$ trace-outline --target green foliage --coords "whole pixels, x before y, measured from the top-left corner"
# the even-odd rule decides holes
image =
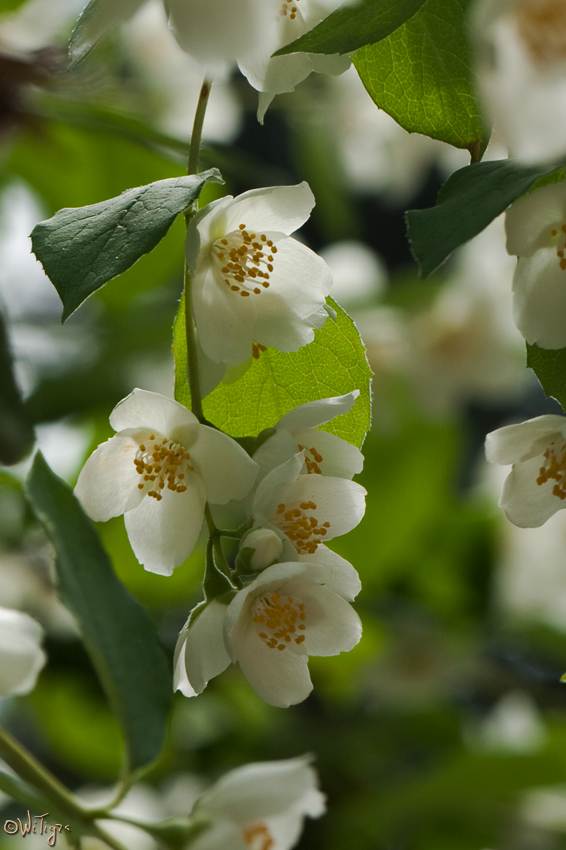
[[[197,198],[206,182],[222,182],[219,171],[212,169],[199,175],[168,179],[126,191],[118,197],[87,207],[60,210],[54,217],[37,225],[32,232],[33,250],[58,292],[64,305],[63,320],[69,317],[85,299],[105,283],[131,267],[142,255],[151,251],[161,240],[179,213],[187,209]]]
[[[457,171],[450,177],[439,193],[436,206],[426,210],[413,210],[406,213],[408,233],[414,255],[419,265],[422,276],[426,277],[442,264],[454,250],[478,234],[517,199],[526,193],[542,178],[555,174],[559,169],[559,165],[526,165],[511,159],[473,164]]]
[[[536,345],[527,345],[527,366],[533,369],[547,397],[554,397],[566,410],[566,348],[560,349],[543,349]]]
[[[337,311],[337,320],[328,319],[322,328],[316,331],[314,341],[295,352],[285,353],[269,348],[259,356],[239,378],[231,383],[222,383],[203,400],[203,407],[206,418],[233,437],[257,436],[263,429],[273,427],[286,412],[299,405],[308,401],[341,395],[356,389],[360,389],[360,395],[350,411],[325,425],[324,429],[360,447],[370,426],[370,382],[371,372],[366,359],[364,347],[354,323],[336,303],[329,299],[330,306]],[[181,301],[174,327],[174,349],[176,369],[175,398],[190,409],[190,395],[186,367],[187,360],[184,301]]]
[[[144,611],[115,576],[108,557],[92,525],[67,485],[51,472],[42,456],[37,454],[27,484],[27,492],[34,510],[52,541],[57,555],[57,571],[61,598],[78,621],[85,644],[110,700],[125,738],[127,766],[130,770],[139,769],[155,759],[162,749],[171,696],[171,678],[167,662],[151,625]]]
[[[298,52],[308,52],[330,54],[342,54],[349,53],[367,45],[375,43],[387,37],[415,14],[427,0],[361,0],[354,4],[345,4],[336,10],[322,22],[301,37],[279,49],[274,55],[282,55]]]
[[[468,44],[466,28],[466,15],[470,0],[430,0],[409,20],[384,40],[361,49],[354,55],[354,64],[368,92],[378,107],[387,112],[407,131],[421,133],[471,151],[476,158],[487,143],[486,132],[474,83],[471,52]]]
[[[15,464],[26,456],[30,451],[34,441],[34,432],[24,407],[15,379],[9,342],[2,314],[0,312],[0,373],[2,377],[0,384],[0,463],[7,465]]]

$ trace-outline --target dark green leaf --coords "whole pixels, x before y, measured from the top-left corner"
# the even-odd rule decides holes
[[[3,318],[0,313],[0,374],[2,378],[0,382],[0,463],[7,465],[15,464],[24,458],[32,448],[34,440],[34,432],[27,415],[15,379],[8,337]]]
[[[298,52],[308,52],[330,54],[338,53],[342,54],[349,53],[366,45],[373,44],[387,37],[416,13],[427,0],[363,0],[354,4],[345,4],[306,34],[276,51],[275,56]]]
[[[203,400],[205,417],[233,437],[256,436],[264,429],[273,427],[285,412],[307,401],[338,396],[359,388],[360,395],[352,409],[327,424],[322,428],[360,447],[370,426],[370,385],[371,371],[368,365],[363,344],[353,321],[336,303],[327,299],[337,314],[336,322],[329,318],[321,329],[315,331],[314,341],[296,352],[284,353],[270,347],[253,361],[241,377],[232,383],[222,383]],[[174,334],[174,348],[176,368],[175,398],[190,409],[190,393],[187,380],[186,365],[187,361],[185,331],[184,304],[182,300],[176,319]]]
[[[485,127],[474,85],[471,51],[468,44],[466,15],[470,0],[429,0],[426,4],[408,21],[386,39],[361,49],[354,55],[354,64],[368,92],[379,108],[387,112],[407,131],[421,133],[461,148],[473,150],[476,157],[485,145]]]
[[[436,206],[430,209],[409,211],[406,215],[409,239],[422,276],[426,277],[442,264],[454,250],[478,234],[517,199],[530,190],[539,179],[557,172],[559,165],[525,165],[512,160],[502,160],[474,164],[458,170],[448,180],[439,193]]]
[[[144,611],[116,577],[91,521],[86,517],[69,487],[51,471],[42,456],[38,452],[27,482],[28,495],[34,510],[52,541],[57,555],[57,573],[61,598],[77,619],[85,643],[115,712],[126,742],[128,770],[139,769],[157,757],[163,745],[172,692],[170,671],[152,626]]]
[[[87,207],[67,208],[58,211],[51,219],[37,224],[32,233],[33,250],[59,294],[64,306],[63,320],[69,317],[85,299],[104,284],[130,267],[144,254],[150,252],[164,236],[178,214],[188,208],[198,197],[206,182],[223,182],[219,173],[215,168],[197,175],[163,180],[128,190],[119,196]]]
[[[527,345],[527,366],[533,369],[538,378],[547,397],[554,397],[566,411],[566,348],[552,350],[540,348],[536,345]]]

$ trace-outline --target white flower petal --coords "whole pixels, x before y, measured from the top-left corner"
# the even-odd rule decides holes
[[[195,838],[191,840],[190,846],[191,850],[249,850],[240,827],[230,821],[218,819]]]
[[[222,432],[207,426],[201,425],[198,430],[196,439],[191,446],[191,457],[194,461],[195,469],[202,479],[206,490],[207,500],[216,504],[225,504],[233,499],[243,499],[249,492],[257,476],[258,466],[237,442]]]
[[[308,218],[315,204],[314,196],[308,184],[304,181],[299,184],[291,186],[270,187],[251,190],[238,195],[224,211],[226,232],[236,231],[243,222],[247,228],[262,233],[273,231],[289,235],[299,228]]]
[[[533,528],[541,526],[557,511],[566,507],[566,502],[552,493],[554,483],[553,479],[541,485],[537,485],[536,480],[539,475],[540,468],[543,464],[544,458],[538,457],[515,465],[505,482],[500,504],[508,519],[515,525],[525,528]]]
[[[141,427],[154,430],[171,439],[173,429],[186,427],[191,424],[198,424],[197,418],[181,404],[160,394],[136,388],[131,394],[117,404],[110,416],[110,423],[115,431]]]
[[[349,480],[311,474],[312,475],[301,475],[298,480],[287,489],[282,500],[288,508],[298,506],[302,503],[312,501],[317,505],[312,511],[319,523],[329,522],[330,526],[324,540],[329,540],[337,536],[347,533],[359,524],[365,512],[365,496],[367,491],[360,485]],[[272,516],[270,520],[276,524],[276,519]]]
[[[204,486],[199,476],[193,473],[187,481],[187,490],[180,493],[164,489],[162,500],[158,501],[146,495],[139,506],[125,514],[125,524],[131,546],[138,560],[148,571],[164,575],[171,575],[174,569],[188,558],[197,541],[202,523],[206,496]]]
[[[232,662],[224,646],[223,629],[227,606],[213,599],[186,629],[181,632],[178,641],[174,669],[174,690],[180,690],[187,697],[202,693],[209,680],[220,674]]]
[[[320,469],[322,475],[331,477],[351,479],[353,475],[360,473],[363,469],[364,457],[360,450],[355,446],[328,432],[313,429],[297,430],[294,435],[298,445],[302,446],[310,451],[305,451],[305,457],[310,460],[312,456],[310,449],[314,448],[318,456],[323,458],[315,463]]]
[[[83,58],[96,43],[115,25],[130,18],[145,4],[146,0],[122,0],[118,3],[114,0],[91,0],[83,11],[71,39],[70,50],[74,63]]]
[[[512,205],[506,213],[505,222],[505,227],[507,235],[507,249],[508,253],[523,257],[530,257],[536,250],[549,242],[552,229],[566,218],[566,181],[546,186],[536,190]]]
[[[278,429],[253,453],[253,458],[260,466],[264,474],[274,469],[284,463],[291,457],[298,452],[297,442],[289,432],[283,429]]]
[[[287,461],[274,469],[259,483],[252,503],[252,514],[259,516],[267,517],[273,514],[281,500],[282,495],[297,479],[304,467],[304,462],[302,454],[298,453]]]
[[[337,416],[348,412],[353,406],[360,393],[357,389],[342,396],[322,399],[308,402],[292,409],[282,417],[277,424],[276,428],[283,428],[291,432],[301,429],[314,428],[331,420]]]
[[[143,491],[139,490],[140,477],[133,462],[140,445],[149,434],[148,430],[137,429],[137,431],[118,434],[99,446],[86,462],[80,473],[74,492],[88,516],[95,521],[105,521],[135,508],[144,497]]]
[[[349,601],[355,599],[362,587],[358,573],[350,563],[324,545],[320,545],[314,555],[301,554],[300,562],[308,565],[308,569],[303,575],[310,580],[319,584],[324,585],[327,589]]]
[[[487,435],[486,440],[486,457],[489,462],[503,465],[526,461],[541,455],[556,433],[566,437],[566,417],[554,414],[548,414],[524,422],[503,427]]]
[[[212,361],[237,365],[251,356],[254,339],[254,326],[256,314],[256,301],[260,296],[244,298],[229,290],[222,279],[217,275],[211,266],[203,277],[195,274],[192,292],[193,309],[202,348]]]
[[[513,286],[513,318],[518,328],[528,343],[549,349],[566,347],[566,271],[560,267],[554,248],[541,248],[529,258],[520,258],[515,272]]]
[[[43,630],[39,624],[25,613],[16,610],[0,607],[0,697],[10,694],[14,695],[28,693],[34,687],[38,674],[45,664],[47,658],[40,645],[43,635]]]
[[[306,577],[297,577],[286,586],[286,592],[302,601],[305,605],[306,619],[305,640],[303,646],[308,655],[323,656],[331,656],[350,650],[359,643],[362,632],[362,626],[359,617],[350,604],[342,597],[323,586],[307,580]],[[281,655],[287,654],[281,651]]]

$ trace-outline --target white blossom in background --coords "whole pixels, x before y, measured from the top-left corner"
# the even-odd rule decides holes
[[[478,43],[478,74],[486,105],[494,124],[494,129],[506,144],[511,155],[529,161],[538,161],[560,156],[566,149],[566,23],[563,0],[482,0],[477,6],[472,17],[472,24]]]
[[[0,606],[0,697],[11,695],[25,694],[32,690],[35,685],[37,677],[46,662],[46,657],[41,645],[43,630],[39,623],[25,613]]]
[[[372,248],[357,240],[342,240],[328,245],[320,251],[320,255],[330,267],[333,278],[333,298],[348,310],[350,306],[375,300],[376,296],[382,295],[386,287],[387,275],[387,270],[384,263]]]
[[[91,455],[80,473],[75,492],[87,514],[95,521],[104,521],[124,513],[127,533],[135,555],[148,571],[168,575],[189,556],[197,540],[202,523],[205,502],[224,504],[231,500],[244,498],[252,487],[257,473],[257,466],[237,443],[218,430],[200,424],[195,416],[179,403],[159,394],[137,389],[118,404],[110,416],[110,424],[118,432]]]
[[[231,771],[223,776],[197,800],[191,814],[209,820],[209,827],[191,843],[191,850],[289,850],[298,842],[305,817],[318,818],[325,812],[325,796],[319,791],[317,776],[307,756],[287,760],[249,764]]]
[[[504,484],[500,505],[511,522],[520,527],[529,528],[541,526],[555,513],[566,506],[566,417],[551,414],[501,428],[487,435],[486,442],[486,455],[489,462],[505,465],[512,464],[512,469]]]
[[[353,567],[342,559],[334,562],[331,570],[314,558],[309,562],[278,563],[265,569],[244,589],[238,592],[227,606],[217,601],[209,604],[192,625],[181,632],[176,651],[174,685],[188,697],[202,692],[208,680],[223,670],[230,661],[237,662],[254,690],[269,704],[284,707],[302,702],[313,688],[308,669],[308,655],[329,656],[350,650],[360,641],[362,628],[359,617],[349,603],[360,590],[359,577]]]
[[[201,346],[211,361],[237,365],[253,356],[259,357],[263,347],[272,346],[284,352],[295,351],[313,340],[315,328],[321,327],[326,319],[325,301],[332,283],[330,269],[319,256],[289,235],[306,221],[315,203],[310,187],[304,182],[296,186],[263,188],[246,192],[236,197],[228,196],[205,207],[191,219],[187,232],[186,251],[188,265],[193,276],[192,287],[193,309]]]
[[[549,349],[566,347],[566,181],[541,187],[515,203],[506,213],[507,251],[519,257],[513,283],[513,313],[516,324],[528,343]]]

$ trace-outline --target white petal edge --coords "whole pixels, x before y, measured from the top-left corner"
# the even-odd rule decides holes
[[[196,439],[191,446],[191,458],[194,459],[195,469],[202,479],[205,487],[208,501],[217,504],[225,504],[233,499],[242,500],[252,488],[259,470],[258,464],[245,452],[243,448],[230,437],[222,432],[210,427],[201,425],[198,430]]]
[[[114,430],[119,432],[125,429],[143,427],[156,430],[164,436],[170,438],[172,431],[177,428],[198,423],[198,419],[186,408],[174,400],[161,394],[136,388],[126,398],[119,402],[110,415],[110,423]]]
[[[361,392],[357,389],[338,397],[332,397],[308,402],[292,409],[287,413],[283,415],[275,427],[285,429],[291,432],[301,429],[314,428],[328,422],[337,416],[349,412]]]
[[[546,414],[521,423],[505,426],[487,435],[485,447],[487,460],[492,463],[504,465],[526,461],[536,456],[541,455],[556,434],[566,437],[566,417],[554,414]]]
[[[187,698],[202,693],[209,681],[221,673],[230,665],[231,661],[225,648],[223,636],[223,629],[227,606],[213,599],[188,627],[180,633],[175,654],[174,675],[174,690],[180,690]]]

